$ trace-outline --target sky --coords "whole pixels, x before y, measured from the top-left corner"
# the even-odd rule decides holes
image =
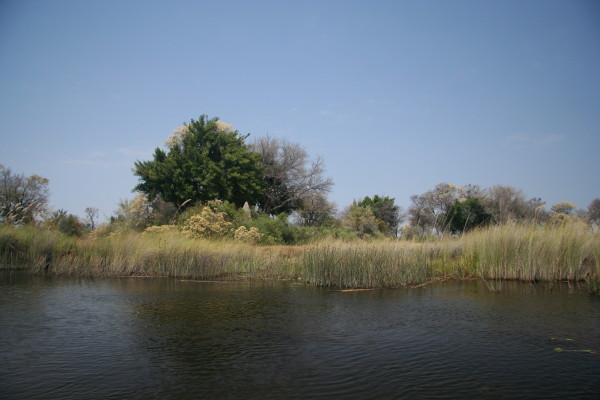
[[[600,1],[569,0],[474,0],[411,1],[403,0],[156,1],[148,0],[0,0],[0,163],[15,173],[42,175],[50,180],[50,205],[83,217],[85,207],[98,207],[103,220],[113,214],[122,199],[131,199],[138,180],[132,171],[135,160],[152,160],[152,154],[178,126],[204,115],[218,117],[251,139],[268,135],[301,144],[311,156],[323,156],[327,175],[336,183],[329,197],[341,209],[358,199],[376,194],[393,197],[404,210],[410,206],[410,196],[428,191],[441,182],[482,186],[507,185],[523,190],[527,198],[540,197],[550,205],[567,200],[584,209],[600,194]]]

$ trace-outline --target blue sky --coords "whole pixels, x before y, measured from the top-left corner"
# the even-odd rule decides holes
[[[565,200],[585,209],[600,191],[600,1],[561,0],[527,1],[418,1],[344,0],[294,1],[0,0],[0,163],[18,173],[39,174],[50,179],[51,205],[81,216],[88,205],[98,207],[105,218],[114,212],[120,199],[130,198],[137,180],[132,171],[134,161],[150,159],[153,152],[177,126],[203,114],[217,116],[251,138],[269,134],[302,144],[313,155],[321,154],[336,185],[329,197],[342,208],[356,199],[377,194],[390,196],[407,209],[410,196],[433,188],[437,183],[507,185],[522,189],[528,197],[540,197],[550,205]]]

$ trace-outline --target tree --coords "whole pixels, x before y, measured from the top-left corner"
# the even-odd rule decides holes
[[[96,221],[94,221],[98,218],[99,212],[98,208],[94,207],[87,207],[84,211],[86,215],[86,221],[89,228],[93,230],[96,226]]]
[[[491,215],[494,222],[499,223],[504,223],[510,220],[522,220],[527,219],[528,211],[528,207],[524,195],[522,191],[513,187],[500,185],[497,185],[490,188],[486,191],[486,196],[485,203],[486,209]]]
[[[324,194],[330,191],[333,184],[333,180],[324,177],[324,162],[322,158],[318,157],[309,164],[308,152],[298,144],[291,143],[286,140],[276,139],[268,136],[259,139],[252,143],[251,148],[260,155],[264,173],[264,178],[267,184],[265,192],[260,202],[261,209],[266,213],[273,214],[284,212],[288,213],[301,207],[305,199],[317,194]]]
[[[356,204],[362,207],[370,207],[375,217],[381,222],[380,226],[380,230],[382,233],[397,236],[398,230],[398,226],[402,220],[401,208],[393,203],[396,199],[384,196],[375,195],[372,199],[368,196]]]
[[[380,230],[380,221],[375,216],[370,206],[363,207],[363,206],[358,205],[355,200],[352,205],[345,211],[342,223],[343,226],[357,233],[358,236],[362,238],[366,236],[373,236],[379,234]]]
[[[456,200],[460,198],[465,194],[461,187],[452,184],[444,183],[440,183],[431,190],[419,195],[410,196],[412,204],[408,211],[409,215],[409,220],[412,225],[421,227],[423,234],[428,228],[436,233],[441,234],[449,230],[450,216],[449,212]]]
[[[336,207],[334,203],[329,202],[325,196],[321,193],[315,193],[303,199],[300,207],[297,211],[296,217],[297,223],[301,226],[320,226],[325,224],[329,221],[333,221],[336,211]]]
[[[157,147],[152,161],[136,161],[134,173],[141,180],[134,190],[147,194],[150,201],[160,195],[163,200],[180,206],[190,199],[187,205],[217,199],[230,201],[240,208],[247,200],[252,204],[260,201],[264,192],[263,170],[260,164],[260,155],[251,151],[245,143],[247,136],[242,136],[228,125],[223,123],[216,118],[209,119],[203,114],[198,121],[193,120],[176,131],[167,141],[168,153]]]
[[[575,208],[576,210],[576,205],[570,202],[564,201],[552,205],[551,210],[552,214],[559,214],[570,215],[574,214]]]
[[[597,198],[592,201],[588,207],[588,219],[591,223],[600,224],[600,198]]]
[[[449,211],[448,215],[446,218],[449,222],[449,227],[452,233],[465,232],[479,226],[481,226],[489,222],[491,218],[491,216],[485,209],[480,198],[476,197],[467,197],[469,198],[457,199]]]
[[[49,182],[47,179],[35,174],[25,178],[24,174],[13,175],[11,170],[0,164],[0,223],[6,223],[21,224],[32,223],[37,218],[47,211],[48,186]]]
[[[132,200],[121,200],[117,211],[116,212],[116,218],[111,218],[113,223],[123,224],[125,227],[137,230],[142,230],[151,224],[151,207],[147,196],[142,193],[138,193]]]
[[[537,222],[541,223],[546,222],[549,218],[549,214],[546,209],[546,203],[541,198],[535,197],[528,200],[526,204],[527,214],[527,219]]]
[[[46,227],[52,229],[56,230],[64,234],[71,236],[82,236],[84,232],[84,226],[77,216],[72,214],[68,214],[66,210],[60,209],[59,210],[52,212],[48,219],[45,222]]]

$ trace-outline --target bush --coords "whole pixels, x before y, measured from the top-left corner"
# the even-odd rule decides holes
[[[252,226],[249,231],[245,226],[241,226],[234,232],[234,238],[235,240],[250,244],[257,244],[260,240],[264,234],[259,233],[258,229]]]
[[[208,206],[203,208],[202,213],[194,215],[187,219],[183,225],[182,231],[190,237],[199,238],[210,238],[212,239],[221,238],[227,235],[231,230],[232,223],[225,220],[225,213],[220,212],[220,213],[215,212]]]

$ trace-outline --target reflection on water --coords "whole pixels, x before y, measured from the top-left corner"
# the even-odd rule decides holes
[[[536,286],[512,282],[499,284],[492,290],[483,282],[447,282],[419,289],[354,292],[345,293],[285,282],[250,282],[232,283],[182,282],[170,279],[80,279],[50,278],[5,272],[0,277],[0,398],[45,398],[77,399],[86,398],[391,398],[561,398],[597,398],[600,392],[600,298],[564,285]]]

